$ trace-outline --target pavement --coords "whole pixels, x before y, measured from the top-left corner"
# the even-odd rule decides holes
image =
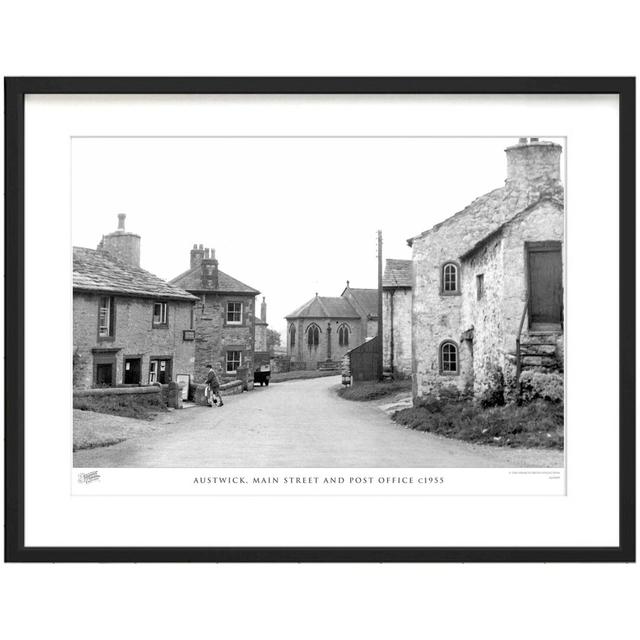
[[[157,416],[151,433],[147,428],[118,444],[74,452],[74,467],[196,467],[209,468],[232,467],[256,468],[263,467],[429,467],[434,468],[479,467],[563,467],[563,453],[553,450],[503,448],[472,444],[406,428],[393,422],[385,409],[390,402],[358,402],[341,399],[336,393],[342,379],[338,376],[284,382],[266,387],[256,387],[251,392],[225,397],[223,408],[195,407]]]

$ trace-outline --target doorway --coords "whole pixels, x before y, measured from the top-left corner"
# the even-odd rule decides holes
[[[171,380],[171,358],[152,358],[150,361],[149,383],[152,384],[157,382],[161,384],[168,384]]]
[[[141,357],[136,357],[134,358],[125,358],[124,363],[124,378],[123,380],[124,384],[136,385],[141,383]]]
[[[557,330],[562,327],[563,317],[562,247],[561,242],[534,242],[526,243],[528,276],[529,310],[529,322],[531,330]]]

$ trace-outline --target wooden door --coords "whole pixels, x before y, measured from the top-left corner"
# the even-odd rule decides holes
[[[563,295],[561,242],[549,242],[547,243],[531,243],[528,247],[529,301],[530,326],[547,324],[558,325],[563,322]]]

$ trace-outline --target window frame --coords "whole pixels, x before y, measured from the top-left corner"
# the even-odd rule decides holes
[[[243,325],[244,321],[244,302],[236,300],[227,300],[225,306],[225,325],[238,326]],[[229,320],[230,309],[229,311],[230,305],[240,305],[240,320]]]
[[[242,350],[238,349],[232,349],[226,351],[225,356],[225,372],[228,374],[236,374],[238,369],[242,367],[243,354]],[[229,369],[229,365],[235,363],[236,361],[235,359],[231,360],[229,358],[230,354],[238,354],[237,366],[233,369]]]
[[[452,260],[448,260],[441,265],[440,270],[440,294],[444,296],[453,296],[461,294],[461,268],[459,263]],[[449,290],[445,288],[446,284],[445,270],[450,266],[455,269],[455,289]]]
[[[350,338],[351,330],[347,323],[341,323],[338,328],[338,343],[340,347],[349,347],[350,343],[349,338]],[[346,341],[344,337],[346,333]]]
[[[295,326],[292,322],[289,326],[289,346],[291,349],[295,348],[296,344],[296,335],[297,331]]]
[[[484,273],[479,273],[481,274],[476,274],[476,296],[477,302],[485,298],[485,290]]]
[[[314,322],[308,325],[305,332],[307,336],[307,345],[309,349],[314,348],[318,348],[320,343],[320,338],[321,330],[318,324]],[[311,338],[312,335],[317,336],[317,340]]]
[[[169,306],[167,301],[154,301],[152,308],[152,328],[168,328],[169,320],[169,316],[168,312]],[[156,315],[155,311],[156,305],[161,305],[164,310],[164,314],[160,313],[160,317],[162,318],[162,315],[164,315],[164,321],[156,322]]]
[[[438,349],[439,371],[440,375],[449,376],[460,376],[460,349],[458,344],[454,340],[448,339],[441,342]],[[455,351],[455,359],[456,369],[455,371],[445,370],[444,365],[445,365],[444,358],[444,348],[447,346],[452,346]]]
[[[115,296],[105,295],[100,295],[98,298],[98,318],[97,337],[98,341],[115,341],[115,331],[116,309]],[[108,323],[109,321],[108,332],[106,335],[101,334],[101,312],[103,308],[102,303],[103,299],[109,300]]]

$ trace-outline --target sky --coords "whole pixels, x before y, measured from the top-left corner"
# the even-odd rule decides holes
[[[126,230],[141,235],[141,267],[168,281],[189,268],[189,251],[195,243],[216,249],[220,270],[259,290],[266,297],[268,325],[284,335],[286,315],[314,296],[340,296],[348,279],[352,287],[373,288],[377,287],[377,229],[383,232],[383,258],[411,259],[411,251],[406,241],[468,205],[474,198],[503,185],[506,175],[505,147],[517,142],[517,138],[479,138],[231,137],[163,138],[85,137],[72,140],[72,244],[95,249],[102,235],[117,229],[117,213],[127,213]],[[563,139],[543,138],[564,145]]]

